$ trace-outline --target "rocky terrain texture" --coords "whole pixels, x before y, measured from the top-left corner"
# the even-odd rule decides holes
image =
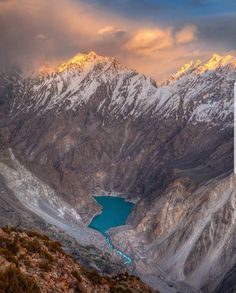
[[[103,237],[97,232],[80,225],[75,225],[71,222],[63,220],[59,217],[55,217],[51,211],[48,211],[49,214],[45,213],[39,209],[33,208],[29,203],[35,199],[30,197],[33,193],[36,197],[37,194],[47,195],[48,186],[41,182],[31,174],[24,169],[19,168],[16,161],[12,158],[12,154],[9,146],[1,135],[0,138],[1,145],[0,154],[0,226],[8,225],[20,228],[29,229],[33,228],[43,233],[45,233],[53,239],[61,242],[65,250],[71,254],[82,263],[88,267],[95,268],[99,271],[108,273],[112,271],[119,272],[124,270],[124,265],[122,261],[116,254],[112,254]],[[98,239],[100,240],[97,244]]]
[[[0,292],[4,293],[8,292],[21,293],[41,293],[53,292],[58,293],[66,292],[73,293],[95,293],[104,292],[116,293],[120,292],[135,293],[155,293],[152,289],[140,281],[138,277],[130,275],[127,273],[116,275],[100,275],[94,270],[88,270],[63,251],[59,242],[52,241],[46,236],[33,231],[15,230],[6,227],[0,230]]]
[[[25,209],[52,225],[69,233],[84,245],[91,243],[105,249],[104,239],[86,226],[94,215],[99,212],[99,207],[92,198],[93,193],[120,194],[137,203],[125,227],[113,229],[109,233],[117,247],[132,256],[136,273],[162,292],[171,292],[200,289],[206,292],[213,292],[220,284],[227,272],[232,269],[236,261],[234,241],[235,235],[235,179],[233,173],[233,88],[236,77],[236,62],[234,57],[214,55],[208,62],[197,61],[187,64],[163,84],[158,85],[151,79],[122,65],[116,58],[98,56],[92,52],[87,55],[80,54],[56,68],[43,68],[32,77],[25,78],[18,72],[0,75],[0,130],[7,144],[8,162],[4,161],[6,156],[2,154],[0,173],[5,194],[11,192]]]
[[[234,267],[228,272],[224,278],[223,282],[220,283],[216,290],[217,293],[231,293],[235,292],[236,288],[235,282],[236,276],[236,269],[234,264]]]

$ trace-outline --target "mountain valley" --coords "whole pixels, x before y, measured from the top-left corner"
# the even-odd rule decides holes
[[[26,229],[33,228],[41,232],[47,232],[50,237],[61,241],[63,246],[86,265],[94,268],[101,272],[121,272],[128,270],[162,293],[187,292],[218,292],[219,288],[226,288],[227,281],[236,263],[236,248],[235,244],[236,230],[236,180],[233,171],[233,107],[234,83],[236,79],[236,59],[232,56],[213,55],[211,59],[205,62],[198,61],[184,66],[175,74],[161,84],[157,84],[154,80],[124,66],[115,58],[98,56],[94,51],[87,54],[78,54],[67,62],[53,68],[42,68],[32,76],[26,77],[18,71],[0,74],[0,224]],[[93,195],[118,195],[135,204],[125,226],[110,229],[108,233],[115,246],[133,259],[132,265],[126,266],[120,256],[110,250],[102,234],[88,227],[93,217],[101,212],[101,207],[93,200]]]

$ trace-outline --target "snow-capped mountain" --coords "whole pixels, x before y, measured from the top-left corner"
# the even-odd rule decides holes
[[[229,92],[229,88],[232,91],[235,78],[236,58],[230,55],[222,56],[214,54],[211,59],[204,63],[199,60],[186,64],[174,75],[165,83],[175,89],[176,93],[181,93],[181,87],[182,89],[182,94],[185,98],[183,100],[183,108],[185,109],[185,113],[191,113],[191,107],[193,110],[190,119],[191,121],[200,122],[208,121],[210,123],[214,123],[214,119],[216,122],[220,119],[225,121],[228,115],[231,123],[233,114],[232,109],[232,105],[233,101],[232,96],[232,92]],[[223,98],[219,98],[219,94],[225,97]]]
[[[87,55],[79,54],[67,62],[55,68],[48,68],[40,69],[39,75],[26,83],[20,93],[24,92],[29,98],[24,99],[24,95],[14,106],[12,111],[17,112],[18,110],[26,112],[33,111],[45,112],[53,109],[58,112],[62,111],[75,110],[79,107],[92,101],[96,106],[98,112],[105,113],[110,113],[112,117],[119,117],[124,119],[128,116],[138,117],[145,114],[166,117],[169,115],[194,122],[207,120],[211,124],[220,119],[230,123],[226,118],[232,119],[232,88],[235,78],[235,74],[236,62],[234,57],[229,55],[224,57],[215,54],[206,64],[199,61],[187,64],[182,67],[179,72],[171,77],[166,84],[158,87],[153,80],[124,66],[115,58],[97,56],[93,51]],[[221,95],[224,99],[219,97],[219,90]]]
[[[14,153],[14,162],[9,159],[6,164],[2,154],[0,161],[4,166],[0,173],[5,185],[25,204],[24,187],[30,199],[29,207],[40,215],[49,213],[48,206],[54,210],[55,217],[66,220],[71,220],[85,226],[99,210],[91,195],[95,193],[119,193],[137,203],[129,219],[130,226],[112,230],[110,234],[116,245],[132,255],[135,262],[136,270],[143,278],[162,292],[177,292],[172,289],[183,282],[197,289],[201,288],[207,292],[213,292],[225,274],[236,262],[236,254],[233,248],[233,241],[236,234],[235,215],[235,200],[233,168],[233,86],[236,79],[236,59],[232,56],[223,56],[215,55],[206,62],[192,62],[184,66],[164,83],[158,86],[151,78],[125,67],[115,58],[98,56],[93,51],[87,55],[79,54],[68,61],[54,68],[41,68],[33,77],[25,78],[18,75],[0,75],[0,130]],[[32,205],[35,198],[40,205],[40,213]],[[25,183],[29,177],[37,188],[30,189],[30,185]],[[21,175],[14,168],[20,165]],[[42,190],[51,190],[46,195]],[[55,197],[50,202],[50,193]],[[89,233],[86,227],[80,229]],[[72,214],[67,214],[71,206]],[[41,188],[44,183],[47,187]]]
[[[75,110],[80,106],[87,103],[96,97],[96,102],[98,107],[98,111],[108,110],[114,114],[118,111],[120,114],[130,114],[130,109],[132,104],[132,113],[136,112],[133,107],[138,108],[143,111],[147,105],[145,101],[147,97],[151,97],[155,89],[155,82],[143,75],[129,69],[124,66],[115,58],[97,56],[94,52],[90,52],[87,56],[82,54],[77,55],[67,62],[55,68],[51,68],[40,70],[38,76],[28,82],[30,94],[32,98],[26,101],[27,105],[24,105],[24,110],[36,110],[48,111],[55,108],[58,111]]]

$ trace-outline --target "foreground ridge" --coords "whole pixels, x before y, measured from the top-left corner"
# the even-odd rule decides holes
[[[15,229],[5,227],[0,230],[0,292],[12,292],[16,293],[23,292],[29,293],[52,292],[71,292],[69,293],[78,292],[84,293],[103,292],[134,292],[147,293],[158,292],[153,290],[148,286],[141,282],[139,278],[125,273],[117,275],[101,275],[94,270],[88,270],[83,266],[76,262],[77,261],[64,252],[59,242],[52,241],[46,236],[34,231],[30,231]]]

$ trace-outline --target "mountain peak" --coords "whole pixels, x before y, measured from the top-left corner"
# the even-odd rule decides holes
[[[236,68],[236,59],[234,56],[230,55],[221,56],[221,55],[214,53],[211,58],[206,62],[205,63],[200,60],[199,59],[194,62],[195,61],[190,61],[190,62],[183,65],[178,72],[174,75],[174,79],[182,76],[187,73],[190,73],[194,71],[198,74],[201,74],[209,70],[215,70],[215,69],[229,65],[234,66],[232,67]]]
[[[89,61],[91,62],[98,58],[105,58],[100,56],[99,56],[93,51],[92,51],[87,54],[79,53],[75,55],[75,56],[70,59],[69,60],[69,61],[65,63],[68,64],[78,64],[82,62]]]
[[[99,56],[93,51],[92,51],[87,54],[84,54],[80,53],[76,55],[67,61],[68,62],[63,63],[56,68],[58,72],[62,72],[68,68],[69,67],[75,65],[82,65],[86,63],[91,63],[95,61],[96,59],[101,58],[105,58]]]
[[[179,77],[185,74],[186,73],[191,71],[195,69],[201,65],[202,63],[202,61],[198,59],[199,60],[194,61],[196,62],[190,61],[190,62],[183,65],[180,69],[175,75],[175,77]]]
[[[74,66],[83,66],[88,65],[94,62],[99,61],[107,61],[112,58],[108,57],[105,57],[97,55],[94,51],[92,51],[87,54],[79,53],[74,56],[67,61],[64,62],[58,65],[53,67],[47,64],[40,67],[37,72],[41,75],[48,75],[52,73],[61,73]]]
[[[91,51],[87,54],[87,57],[96,59],[98,56],[96,53],[97,52]]]
[[[37,75],[38,74],[42,76],[46,76],[55,73],[62,73],[68,70],[69,69],[75,69],[75,70],[79,69],[79,71],[83,70],[90,66],[91,65],[96,63],[100,63],[105,64],[109,62],[112,62],[113,66],[116,67],[123,68],[121,69],[127,68],[121,64],[118,59],[114,57],[102,56],[98,55],[93,51],[92,51],[87,54],[79,53],[67,61],[53,67],[49,65],[45,65],[41,66],[37,71]]]
[[[231,65],[236,68],[236,59],[234,56],[230,55],[221,56],[221,55],[214,53],[211,58],[204,64],[200,66],[198,71],[199,73],[203,73],[207,71],[208,70],[215,70],[215,69],[229,65]]]

